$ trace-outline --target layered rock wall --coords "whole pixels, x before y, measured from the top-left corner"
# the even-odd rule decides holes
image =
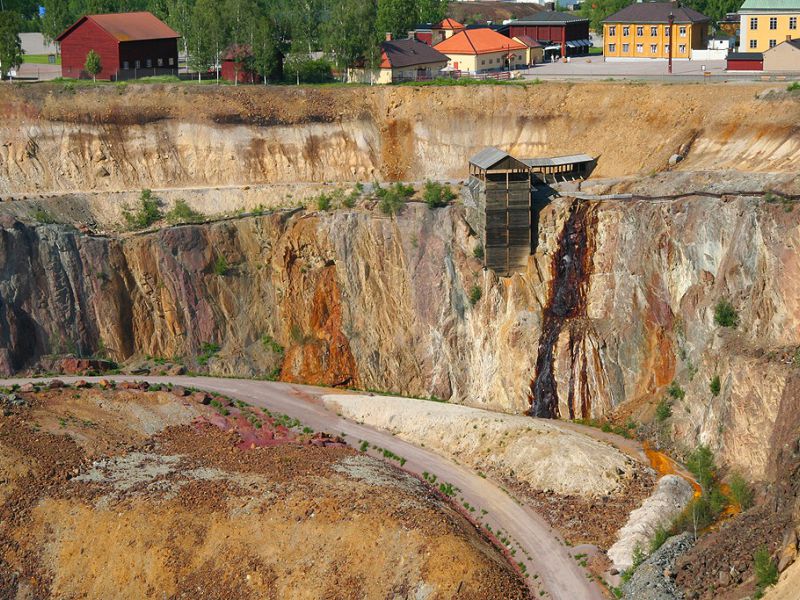
[[[0,363],[5,374],[29,367],[47,353],[106,354],[120,362],[135,356],[181,357],[190,365],[214,343],[221,349],[209,359],[209,369],[217,374],[268,375],[278,367],[284,380],[390,390],[400,394],[439,397],[514,413],[530,410],[529,393],[542,337],[542,314],[549,300],[558,244],[570,243],[561,233],[574,201],[560,198],[541,213],[538,249],[525,273],[499,280],[471,256],[475,244],[458,206],[435,210],[413,203],[395,220],[361,209],[320,213],[284,213],[168,228],[152,233],[119,237],[92,237],[60,225],[31,226],[7,219],[0,233]],[[800,341],[798,322],[800,228],[795,213],[753,197],[715,199],[695,197],[676,201],[609,201],[589,203],[588,257],[583,280],[585,310],[568,318],[553,342],[554,383],[560,416],[646,415],[647,408],[675,380],[687,392],[684,399],[673,402],[673,421],[678,439],[686,444],[709,443],[732,465],[757,477],[766,476],[774,459],[770,454],[791,436],[800,413],[793,358]],[[714,324],[714,305],[727,298],[738,311],[739,326],[725,329]],[[718,374],[722,391],[714,397],[708,383]],[[483,291],[473,307],[469,297],[474,285]],[[270,348],[270,338],[285,348],[282,354]]]

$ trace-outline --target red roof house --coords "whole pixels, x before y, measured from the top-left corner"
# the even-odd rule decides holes
[[[499,70],[509,70],[521,67],[526,65],[528,47],[524,44],[500,34],[490,28],[464,29],[433,47],[438,51],[449,57],[448,67],[452,70],[478,73]]]
[[[68,28],[55,39],[60,43],[62,62],[62,77],[87,77],[84,66],[88,52],[93,50],[100,55],[102,70],[98,75],[99,79],[117,79],[120,70],[144,70],[153,69],[152,73],[177,72],[178,64],[177,40],[181,36],[149,12],[134,12],[113,14],[86,15]]]
[[[431,44],[435,45],[447,39],[456,33],[465,29],[464,25],[451,18],[446,18],[431,27]]]

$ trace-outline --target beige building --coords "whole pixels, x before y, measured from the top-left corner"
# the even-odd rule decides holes
[[[543,62],[544,48],[540,43],[529,36],[525,35],[520,35],[513,38],[513,40],[518,42],[526,46],[526,64],[529,65],[540,64]]]
[[[447,68],[452,71],[475,73],[510,70],[527,65],[528,48],[523,44],[488,28],[462,30],[434,47],[449,58]]]
[[[767,50],[763,54],[763,70],[774,72],[800,72],[800,38],[796,39],[788,39]]]

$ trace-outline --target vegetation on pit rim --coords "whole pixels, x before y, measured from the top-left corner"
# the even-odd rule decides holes
[[[455,199],[456,195],[452,190],[449,185],[427,180],[423,188],[423,199],[431,209],[445,206]]]
[[[405,206],[407,199],[414,195],[414,186],[406,185],[398,182],[387,188],[382,188],[377,182],[374,193],[379,200],[378,206],[380,211],[387,216],[394,216],[400,213]]]
[[[129,229],[134,230],[140,230],[149,227],[163,217],[160,208],[161,202],[153,196],[152,191],[148,189],[143,189],[140,195],[138,208],[134,210],[126,209],[122,212]]]
[[[205,215],[193,209],[182,199],[178,199],[171,210],[166,213],[165,218],[170,224],[195,223],[201,222],[205,220]]]

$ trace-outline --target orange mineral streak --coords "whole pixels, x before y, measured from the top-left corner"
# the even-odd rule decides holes
[[[683,478],[692,485],[694,492],[694,497],[699,498],[702,494],[701,486],[667,455],[652,448],[648,441],[643,441],[643,449],[652,467],[657,473],[659,477],[672,474],[677,475]]]

